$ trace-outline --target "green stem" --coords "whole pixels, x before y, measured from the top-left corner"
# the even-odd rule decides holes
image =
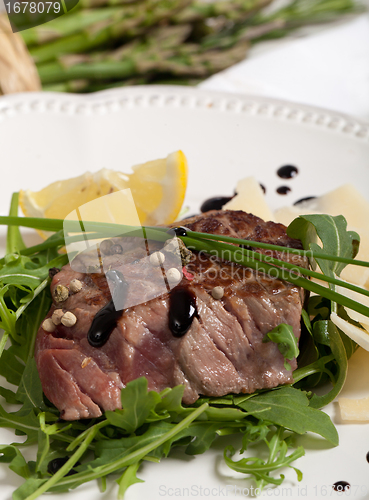
[[[238,252],[248,259],[255,259],[267,263],[269,262],[276,266],[296,271],[295,274],[299,273],[334,285],[349,289],[355,292],[369,297],[369,290],[360,287],[333,277],[317,272],[311,270],[294,264],[268,256],[258,252],[248,250],[248,249],[239,248],[233,251],[234,255]],[[233,247],[227,244],[217,243],[214,247],[218,254],[218,249],[222,249],[228,253]],[[228,260],[221,255],[223,260]],[[314,257],[316,257],[316,253],[314,251]],[[201,241],[200,237],[198,241]],[[237,263],[237,260],[233,261]]]
[[[6,331],[4,331],[0,341],[0,359],[5,348],[7,341],[9,337],[9,333]]]
[[[85,439],[77,450],[61,468],[47,481],[43,484],[35,491],[24,500],[33,500],[50,489],[54,485],[68,473],[73,467],[76,463],[84,454],[95,437],[99,429],[98,424],[91,428],[90,428]]]
[[[12,253],[20,249],[24,249],[25,245],[20,233],[18,226],[9,225],[7,232],[6,249],[6,253]],[[18,201],[19,195],[17,192],[12,194],[12,195],[9,213],[9,216],[18,216],[18,210],[19,200]]]
[[[69,232],[82,232],[81,223],[80,221],[45,218],[24,217],[10,216],[0,216],[0,225],[10,225],[26,227],[47,231],[62,231],[66,225]],[[132,235],[135,231],[142,232],[142,226],[135,226],[89,221],[83,221],[84,226],[88,228],[89,231],[107,231],[106,236],[110,234],[118,235],[122,233]],[[149,227],[148,229],[163,233],[167,228],[161,228]]]
[[[58,483],[58,487],[71,485],[76,482],[80,483],[103,477],[118,470],[142,459],[149,453],[154,450],[167,441],[173,438],[184,429],[193,421],[199,417],[208,407],[208,403],[205,403],[195,410],[180,422],[172,429],[150,444],[143,447],[118,460],[99,467],[92,471],[87,471],[75,474],[73,476],[63,477],[75,464],[87,449],[85,445],[88,438],[88,445],[90,444],[98,429],[96,429],[95,433],[92,437],[88,436],[81,446],[62,468],[50,479],[24,500],[34,500],[40,495],[49,490],[54,484]],[[82,446],[84,446],[83,452],[79,453]],[[56,474],[58,476],[55,481]]]
[[[198,232],[187,230],[187,237],[180,237],[186,245],[198,251],[204,251],[210,254],[218,254],[219,248],[226,250],[233,257],[231,261],[262,271],[273,272],[275,277],[291,282],[320,295],[363,314],[369,317],[369,308],[322,286],[301,277],[295,273],[286,273],[283,269],[294,269],[303,274],[336,285],[344,287],[369,297],[369,292],[357,286],[283,261],[266,256],[258,252],[254,252],[231,245],[227,245],[219,242],[227,242],[247,245],[252,247],[274,250],[317,258],[324,258],[329,260],[369,266],[369,262],[357,261],[353,259],[345,259],[334,256],[329,256],[307,250],[301,250],[277,245],[273,245],[260,242]],[[145,237],[162,241],[168,238],[166,228],[138,226],[127,226],[116,224],[96,222],[84,222],[84,226],[88,225],[89,231],[100,231],[104,228],[104,233],[98,233],[98,236],[124,234],[132,236],[137,232],[137,236],[142,236],[142,231],[146,232]],[[1,216],[0,224],[22,225],[39,229],[58,231],[63,228],[64,221],[60,219],[43,219],[28,217]],[[68,231],[81,231],[81,225],[79,221],[68,221]],[[283,268],[279,269],[266,263],[266,259]],[[243,254],[241,260],[236,257],[236,252]],[[81,238],[78,234],[65,243],[74,241],[73,238]],[[97,238],[93,233],[83,237]],[[255,259],[264,266],[258,268]],[[252,260],[247,257],[251,254]],[[248,251],[246,255],[244,250]]]
[[[290,271],[286,272],[285,270],[258,260],[247,260],[247,257],[241,259],[233,257],[234,252],[241,250],[239,248],[233,249],[229,247],[230,259],[231,261],[251,268],[255,270],[264,272],[271,278],[275,278],[290,282],[300,287],[315,293],[332,301],[335,301],[340,304],[364,315],[369,317],[369,307],[363,305],[351,299],[320,285],[298,275]],[[191,248],[200,251],[204,251],[212,255],[217,252],[213,244],[208,244],[206,249],[206,244],[205,240],[197,240],[187,237],[180,238]],[[322,280],[327,276],[320,275]]]
[[[34,294],[31,300],[19,307],[16,312],[16,319],[20,319],[19,318],[24,311],[31,303],[46,287],[49,283],[51,278],[47,278],[42,281],[42,283],[34,290]]]
[[[297,249],[289,247],[249,240],[187,230],[187,236],[209,240],[233,243],[264,249],[300,255],[310,258],[314,258],[327,260],[365,267],[369,267],[369,262],[320,253],[309,250]],[[90,231],[108,231],[105,233],[100,233],[96,238],[112,235],[126,234],[131,235],[136,231],[142,235],[142,228],[154,231],[148,236],[154,240],[156,235],[158,238],[160,233],[166,232],[167,228],[154,227],[148,226],[130,226],[111,223],[94,222],[84,221]],[[20,226],[49,231],[58,231],[63,230],[65,220],[61,219],[35,218],[28,217],[0,216],[0,225],[9,225]],[[81,224],[77,221],[68,221],[68,231],[81,231]],[[38,246],[31,247],[34,251],[38,251],[55,246],[57,246],[51,243],[44,242]],[[65,241],[60,239],[61,244]],[[160,236],[159,241],[164,238]],[[29,251],[26,248],[24,252]]]
[[[283,434],[284,432],[284,428],[282,427],[278,427],[278,429],[274,435],[273,436],[270,443],[269,444],[269,456],[266,465],[269,465],[273,463],[276,457],[278,450],[278,445],[279,441],[282,441]],[[260,490],[264,490],[263,489],[267,483],[264,479],[261,479],[259,485]]]
[[[17,252],[21,255],[26,256],[32,255],[49,249],[52,248],[64,246],[65,242],[64,237],[60,237],[62,238],[51,240],[47,240],[43,243],[28,247]],[[5,262],[5,258],[1,258],[0,261],[0,265],[4,264]]]
[[[5,285],[1,290],[0,301],[0,317],[3,329],[9,334],[15,337],[15,321],[12,321],[14,313],[13,311],[7,308],[4,299],[4,295],[9,289],[9,285]]]
[[[195,250],[217,255],[219,254],[219,249],[227,250],[233,262],[261,271],[268,272],[272,276],[295,284],[363,314],[369,317],[369,308],[336,292],[304,278],[291,271],[287,273],[285,269],[295,269],[300,273],[336,285],[344,287],[369,297],[368,291],[349,283],[276,259],[264,255],[258,252],[251,252],[245,249],[222,243],[227,242],[290,253],[318,258],[324,258],[334,261],[345,261],[346,263],[364,265],[368,267],[369,263],[352,259],[345,259],[334,256],[329,256],[319,253],[235,238],[196,232],[188,230],[186,237],[181,237],[185,244]],[[108,223],[84,222],[91,232],[104,230],[102,234],[117,236],[117,234],[141,236],[144,231],[146,238],[164,241],[169,237],[166,228],[137,226],[127,226]],[[3,216],[0,219],[0,224],[19,225],[40,229],[57,231],[63,228],[64,221],[60,219],[46,219]],[[68,231],[81,231],[81,225],[79,221],[68,221]],[[267,264],[266,260],[270,260],[282,268]],[[93,238],[97,235],[91,234],[82,236]],[[80,238],[79,234],[71,238],[67,243],[75,238]],[[237,258],[236,253],[243,255],[241,259]],[[248,258],[251,253],[252,259]]]
[[[187,235],[191,237],[233,243],[240,245],[246,245],[259,248],[290,253],[303,256],[310,258],[316,258],[338,262],[366,267],[369,267],[369,262],[325,254],[309,250],[299,249],[255,241],[249,240],[245,240],[237,238],[198,232],[187,230]]]
[[[322,364],[326,365],[329,362],[335,359],[335,357],[333,353],[329,354],[320,358],[316,361],[305,367],[299,368],[293,372],[293,376],[294,384],[307,377],[316,373],[324,372],[331,376],[329,370],[322,370]]]

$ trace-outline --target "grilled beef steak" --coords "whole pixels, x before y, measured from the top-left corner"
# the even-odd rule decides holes
[[[58,325],[49,333],[41,325],[36,342],[36,359],[44,393],[59,410],[63,419],[68,420],[101,416],[103,410],[113,410],[121,407],[120,391],[129,381],[142,376],[147,377],[149,389],[158,391],[181,384],[185,386],[183,401],[188,404],[193,403],[200,395],[221,396],[230,393],[251,393],[257,390],[292,382],[292,373],[284,368],[284,359],[274,342],[262,342],[266,334],[279,324],[286,323],[292,326],[296,337],[300,337],[300,318],[304,292],[291,284],[274,279],[238,264],[194,252],[181,281],[171,292],[138,305],[126,308],[118,319],[107,341],[100,347],[94,347],[89,343],[87,335],[94,317],[112,299],[104,273],[83,273],[83,255],[81,262],[81,273],[67,265],[52,278],[51,289],[53,297],[57,297],[58,284],[70,288],[71,281],[77,279],[83,286],[76,294],[70,291],[66,300],[53,303],[48,318],[58,309],[72,312],[78,320],[73,326]],[[214,211],[185,220],[184,224],[192,230],[300,248],[300,242],[287,237],[284,225],[264,221],[257,217],[240,211]],[[144,265],[132,251],[110,256],[111,264],[117,271],[124,261],[138,277],[128,293],[145,294],[145,277],[151,276],[153,270]],[[273,256],[307,266],[306,259],[273,251]],[[211,294],[214,287],[222,287],[224,296],[216,301]],[[177,324],[183,316],[188,320],[186,325]],[[294,370],[297,365],[294,359],[290,364]]]

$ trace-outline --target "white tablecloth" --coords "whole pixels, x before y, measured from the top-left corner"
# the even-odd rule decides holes
[[[369,14],[362,14],[355,17],[344,20],[337,25],[325,25],[319,32],[298,38],[291,38],[268,45],[264,51],[257,46],[244,61],[212,77],[200,84],[201,88],[274,97],[336,110],[369,120]]]

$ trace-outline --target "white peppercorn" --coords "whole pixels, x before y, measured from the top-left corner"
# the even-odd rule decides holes
[[[120,254],[124,251],[123,250],[122,246],[118,244],[115,244],[111,246],[110,250],[110,254],[112,255],[116,254]]]
[[[154,267],[158,267],[165,262],[165,255],[161,252],[158,251],[153,253],[150,256],[150,264],[154,266]]]
[[[54,332],[56,327],[51,318],[48,318],[44,320],[42,324],[42,328],[45,329],[43,330],[49,333]]]
[[[217,286],[213,288],[211,293],[212,293],[213,298],[217,300],[221,299],[224,295],[224,290],[221,286]]]
[[[166,277],[169,283],[178,283],[181,279],[181,274],[179,270],[175,268],[170,268],[166,273]]]
[[[77,279],[73,279],[70,281],[69,288],[70,292],[74,293],[78,293],[82,288],[83,287],[82,282]]]
[[[62,309],[57,309],[53,312],[52,317],[52,321],[54,325],[59,325],[61,322],[61,318],[63,317],[64,313]]]
[[[113,245],[114,244],[112,240],[108,239],[104,239],[100,244],[100,251],[105,255],[109,255],[110,253],[111,248]]]
[[[166,241],[163,250],[166,252],[171,253],[177,257],[181,257],[182,265],[184,266],[188,264],[192,259],[192,253],[186,246],[181,239],[177,238],[173,238]]]
[[[53,293],[54,299],[57,302],[63,302],[67,300],[69,295],[69,291],[68,288],[63,285],[60,285],[60,284],[56,286]]]
[[[69,311],[65,313],[61,319],[61,323],[65,326],[67,327],[71,327],[75,325],[77,321],[77,317],[71,312]]]

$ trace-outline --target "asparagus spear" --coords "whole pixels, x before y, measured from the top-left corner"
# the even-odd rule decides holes
[[[89,80],[72,80],[70,81],[58,83],[43,87],[43,91],[54,92],[68,92],[73,93],[84,92],[88,89],[89,85]]]
[[[284,36],[293,30],[307,24],[317,24],[331,22],[345,14],[359,12],[365,10],[364,4],[355,0],[294,0],[291,4],[272,15],[266,16],[259,16],[254,19],[259,24],[275,20],[283,20],[284,27],[270,32],[266,35],[254,40],[259,41],[268,38],[274,38]]]
[[[132,5],[127,3],[123,6],[117,7],[73,9],[73,11],[61,17],[55,19],[50,23],[31,28],[20,33],[28,47],[35,45],[39,45],[83,31],[95,24],[106,20],[111,23],[123,18],[126,10],[128,16],[133,12]],[[265,6],[270,4],[274,0],[234,0],[231,2],[227,0],[223,0],[210,3],[193,2],[177,14],[171,17],[171,21],[175,24],[186,24],[204,21],[208,18],[222,16],[222,24],[231,20],[239,20],[244,17],[253,15]],[[122,2],[114,0],[117,4]],[[127,12],[127,8],[132,10]],[[98,2],[106,0],[98,0]],[[77,5],[80,6],[81,2]]]
[[[217,0],[207,3],[201,0],[195,0],[187,7],[177,14],[172,17],[171,22],[179,24],[182,23],[193,23],[192,39],[198,41],[209,35],[218,33],[227,28],[231,24],[249,19],[262,9],[271,4],[275,0]]]
[[[87,28],[96,23],[104,21],[114,22],[117,18],[120,19],[124,14],[124,8],[110,7],[111,8],[84,10],[75,10],[61,17],[54,19],[52,22],[37,26],[27,30],[20,32],[23,39],[28,46],[39,45],[57,39],[65,37]]]
[[[177,26],[171,26],[155,29],[146,40],[136,40],[124,45],[115,51],[92,54],[73,54],[59,57],[57,61],[40,65],[38,69],[44,84],[48,84],[70,80],[90,78],[94,79],[115,78],[126,78],[131,76],[137,74],[135,66],[138,61],[151,61],[173,55],[174,49],[181,45],[188,35],[191,29],[190,25],[181,25]]]
[[[239,21],[239,20],[254,14],[271,3],[275,0],[223,0],[211,2],[206,2],[199,0],[195,0],[186,8],[172,18],[172,22],[177,24],[184,23],[191,23],[208,19],[220,16],[227,20]]]
[[[321,14],[328,11],[328,3],[332,7],[333,1],[336,9],[348,8],[354,4],[352,0],[309,0],[302,10],[300,0],[295,0],[288,8],[284,8],[267,18],[268,22],[248,26],[213,38],[210,45],[207,40],[200,44],[193,44],[187,43],[180,45],[180,40],[169,41],[172,27],[157,29],[152,36],[145,42],[138,40],[114,52],[63,58],[52,64],[39,66],[41,81],[45,84],[64,80],[87,79],[93,80],[112,79],[125,79],[136,75],[155,74],[163,74],[204,78],[241,60],[245,57],[249,41],[271,32],[311,21],[316,21]],[[191,29],[190,24],[187,29]]]
[[[78,80],[72,80],[55,84],[47,85],[43,87],[43,91],[54,92],[60,92],[87,93],[96,92],[104,90],[129,86],[145,85],[149,84],[164,85],[194,86],[200,83],[203,79],[196,77],[177,77],[174,75],[170,78],[155,77],[155,75],[141,75],[136,77],[115,81],[108,80],[100,81]]]
[[[55,84],[45,85],[43,88],[44,91],[55,92],[63,92],[84,93],[95,92],[113,88],[118,88],[124,86],[142,85],[150,83],[150,79],[143,76],[138,76],[140,77],[131,78],[120,81],[112,81],[108,80],[102,81],[76,80],[72,80]]]
[[[138,75],[150,75],[159,73],[186,76],[205,77],[223,69],[245,57],[249,42],[242,41],[226,51],[213,50],[202,52],[198,44],[182,43],[187,36],[192,26],[180,25],[157,29],[146,42],[136,41],[126,45],[118,50],[108,53],[77,55],[60,58],[55,62],[38,66],[41,80],[45,85],[57,82],[80,79],[98,80],[107,79],[123,79]]]
[[[129,84],[149,83],[154,80],[187,82],[202,79],[235,63],[244,58],[250,41],[257,41],[267,36],[277,36],[301,25],[322,20],[326,21],[343,13],[353,11],[358,4],[353,0],[294,0],[285,7],[269,15],[257,13],[263,2],[268,3],[273,0],[218,0],[210,7],[203,7],[201,11],[195,9],[199,0],[194,0],[189,7],[181,3],[181,10],[178,14],[174,7],[163,19],[177,23],[181,20],[189,19],[192,24],[185,24],[182,32],[171,31],[174,27],[182,28],[181,24],[174,26],[161,26],[154,14],[155,20],[151,18],[145,22],[133,18],[121,20],[127,27],[131,21],[130,35],[159,24],[152,33],[125,44],[118,50],[107,50],[108,46],[107,41],[85,45],[87,51],[95,48],[106,50],[100,53],[76,54],[77,50],[70,50],[72,54],[66,57],[61,55],[68,52],[63,44],[73,37],[62,38],[55,62],[39,65],[39,72],[45,88],[66,91],[80,91],[87,92]],[[223,8],[223,16],[211,19],[220,19],[221,30],[214,35],[205,37],[199,33],[199,43],[194,43],[194,27],[198,23],[206,25],[210,18],[204,16],[215,12],[220,13]],[[101,29],[109,37],[119,22],[109,27],[93,26],[92,32],[99,34]],[[191,43],[183,43],[191,32]],[[116,35],[115,39],[121,43],[122,35]],[[146,0],[145,5],[155,3],[154,0]],[[226,2],[228,7],[233,6],[234,10],[226,10]],[[83,35],[89,34],[89,30],[84,30]],[[173,2],[165,0],[166,6]],[[246,3],[251,10],[247,11]]]
[[[109,6],[124,5],[130,5],[135,4],[142,3],[143,0],[79,0],[78,7],[79,8],[92,8]]]
[[[237,23],[229,29],[225,30],[221,33],[205,37],[202,42],[202,46],[209,49],[222,47],[225,48],[232,46],[240,40],[251,40],[255,41],[267,37],[278,37],[287,33],[292,30],[307,24],[315,24],[319,22],[326,22],[331,21],[343,14],[356,11],[360,9],[360,5],[354,0],[294,0],[286,6],[269,15],[258,14],[250,22],[245,22]]]
[[[144,3],[127,7],[117,13],[113,23],[111,19],[107,19],[86,28],[80,32],[52,42],[30,49],[30,53],[36,63],[40,63],[50,61],[59,57],[64,54],[70,54],[79,53],[91,50],[97,47],[105,46],[115,40],[135,34],[138,28],[142,28],[146,29],[159,23],[169,18],[175,13],[187,6],[191,0],[146,0]]]

